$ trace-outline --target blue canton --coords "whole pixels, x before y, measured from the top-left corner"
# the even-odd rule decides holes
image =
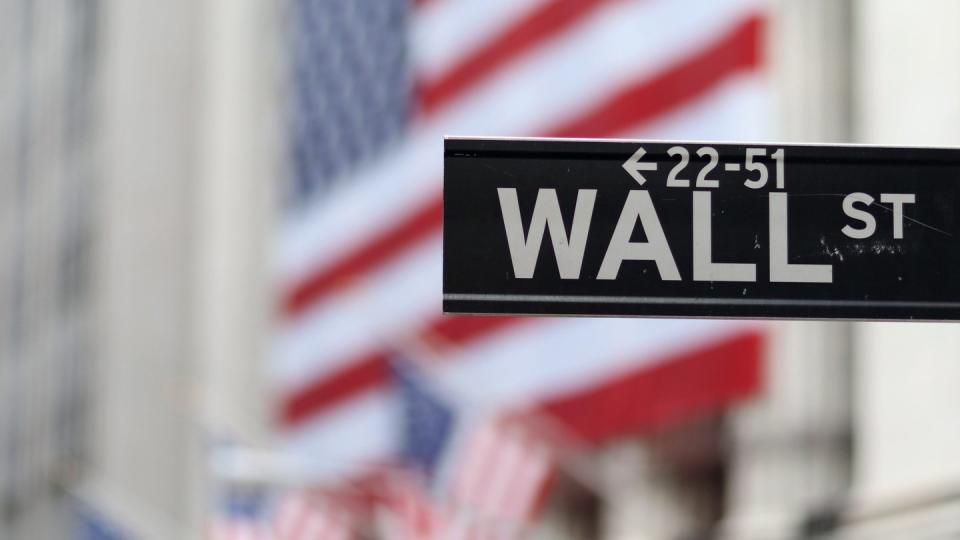
[[[288,0],[288,42],[291,57],[290,70],[288,141],[291,169],[287,197],[288,206],[298,207],[327,191],[339,180],[361,163],[372,159],[399,136],[407,123],[412,101],[412,83],[407,52],[409,0]]]
[[[397,379],[401,400],[401,409],[403,417],[401,443],[401,457],[408,464],[420,470],[429,478],[433,476],[443,451],[452,433],[455,421],[453,409],[429,386],[429,382],[409,364],[400,359],[395,359],[392,364]]]

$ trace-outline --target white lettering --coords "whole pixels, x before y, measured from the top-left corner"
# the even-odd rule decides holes
[[[709,147],[702,147],[697,151],[697,155],[701,157],[708,157],[708,161],[707,165],[703,167],[697,177],[696,184],[696,188],[719,188],[719,180],[706,178],[707,176],[717,165],[719,161],[719,155],[716,149]]]
[[[643,190],[631,190],[626,200],[600,268],[597,279],[611,280],[616,278],[623,260],[648,260],[655,261],[662,280],[679,281],[681,278],[660,222],[648,192]],[[647,238],[647,242],[630,242],[638,217]]]
[[[874,202],[874,198],[866,193],[858,192],[848,194],[845,198],[842,204],[844,212],[847,216],[862,222],[864,224],[862,228],[855,228],[850,225],[845,225],[841,230],[846,236],[856,239],[863,239],[868,238],[874,234],[876,227],[876,221],[873,215],[866,211],[859,209],[854,206],[857,203],[862,203],[868,206]]]
[[[528,279],[533,277],[545,229],[549,229],[560,276],[564,279],[577,279],[579,276],[596,194],[596,189],[579,189],[570,235],[568,239],[560,210],[556,189],[539,189],[528,234],[524,237],[516,188],[497,188],[510,253],[515,276],[522,279]]]
[[[668,155],[673,156],[680,156],[680,160],[669,172],[666,183],[667,187],[689,187],[690,183],[689,179],[684,179],[678,178],[679,173],[688,165],[690,158],[689,152],[683,146],[674,146],[667,150]]]
[[[745,263],[712,263],[712,244],[711,193],[707,191],[694,191],[693,196],[693,279],[697,281],[718,281],[751,282],[756,281],[756,265]]]
[[[901,194],[883,193],[881,196],[881,203],[893,203],[893,215],[894,219],[893,228],[893,237],[896,239],[903,239],[903,205],[915,203],[915,194]]]
[[[748,171],[758,171],[759,175],[758,179],[748,179],[744,181],[744,185],[751,189],[759,189],[765,186],[768,180],[769,173],[767,167],[764,163],[753,160],[757,157],[761,157],[765,156],[766,150],[763,148],[748,148],[746,151],[745,169]]]
[[[770,273],[770,282],[816,283],[832,283],[832,265],[800,264],[792,264],[788,262],[788,217],[787,194],[782,192],[769,193]]]

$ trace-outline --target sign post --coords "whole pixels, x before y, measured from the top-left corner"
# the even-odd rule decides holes
[[[956,224],[960,201],[960,149],[849,146],[538,139],[483,139],[449,138],[445,141],[443,311],[454,313],[902,320],[960,320],[960,230]]]

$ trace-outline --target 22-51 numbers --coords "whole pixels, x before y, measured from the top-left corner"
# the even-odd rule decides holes
[[[768,164],[758,159],[766,157],[766,148],[746,148],[743,167],[748,173],[757,173],[744,181],[744,186],[753,189],[760,189],[766,186],[770,177]],[[719,180],[710,177],[720,162],[720,155],[714,147],[704,146],[696,150],[696,156],[708,160],[696,175],[694,187],[700,189],[719,188]],[[691,188],[691,179],[681,176],[690,163],[690,152],[686,147],[677,145],[666,150],[668,155],[678,159],[677,163],[669,171],[666,182],[667,187],[684,188]],[[784,189],[785,185],[784,162],[784,151],[781,147],[770,155],[775,165],[774,176],[777,189]],[[741,164],[737,162],[728,162],[724,164],[725,171],[736,172],[741,170]]]

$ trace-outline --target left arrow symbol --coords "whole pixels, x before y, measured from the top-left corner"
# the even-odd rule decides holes
[[[653,171],[657,170],[657,163],[643,162],[640,161],[646,153],[645,149],[641,146],[629,159],[622,164],[623,169],[641,186],[647,181],[640,171]]]

